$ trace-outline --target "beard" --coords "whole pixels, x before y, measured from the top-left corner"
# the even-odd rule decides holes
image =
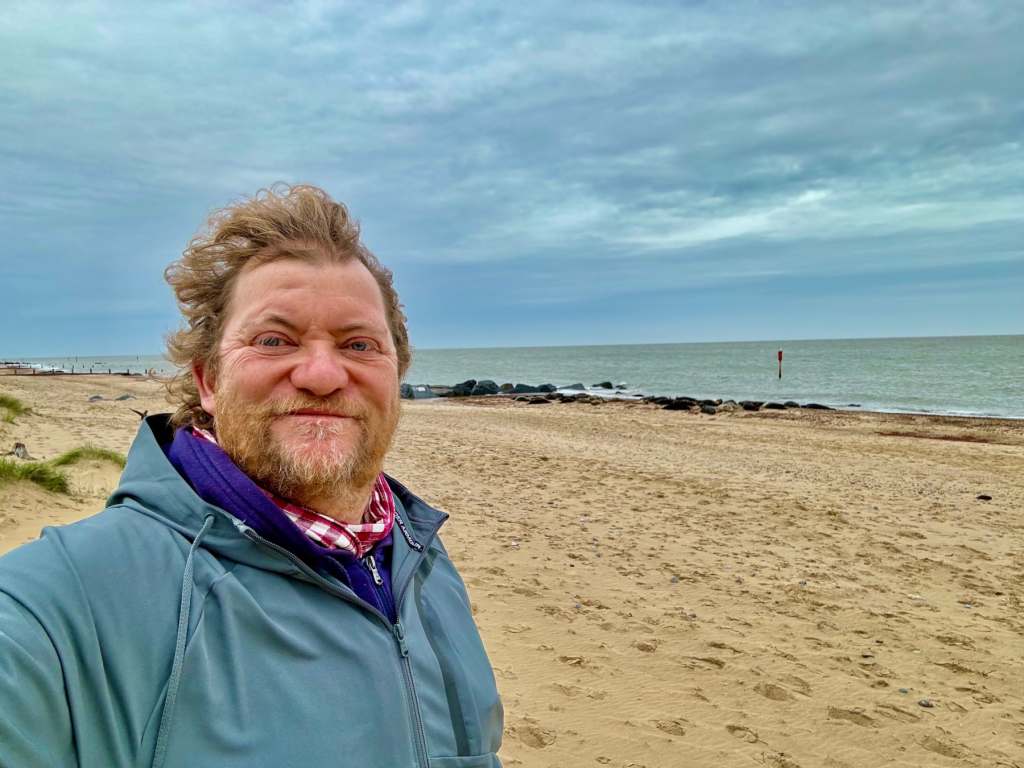
[[[372,485],[382,468],[398,421],[397,400],[387,412],[379,412],[349,401],[306,397],[259,403],[249,402],[228,385],[217,391],[216,435],[219,445],[254,482],[281,497],[315,509],[316,502],[346,499]],[[303,409],[313,409],[349,417],[344,419],[306,417],[299,420],[284,415]]]

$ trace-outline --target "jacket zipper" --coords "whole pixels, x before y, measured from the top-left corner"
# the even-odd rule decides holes
[[[429,768],[429,761],[424,727],[416,693],[408,647],[406,643],[404,629],[400,622],[396,622],[393,626],[392,630],[398,644],[406,687],[410,705],[409,708],[412,716],[414,733],[416,738],[418,756],[422,768]]]
[[[379,587],[383,586],[383,580],[379,572],[373,553],[372,552],[363,557],[363,563],[368,569],[371,575],[375,585]]]
[[[393,594],[384,588],[384,581],[379,571],[374,552],[371,552],[364,556],[362,560],[363,564],[370,573],[376,588],[374,592],[382,605],[385,613],[389,618],[393,615],[397,621],[398,616],[397,607]]]
[[[429,768],[429,760],[424,727],[416,693],[404,628],[398,620],[394,624],[375,607],[353,594],[348,594],[324,579],[290,551],[264,538],[247,526],[242,531],[245,537],[282,555],[328,592],[347,601],[366,609],[378,618],[388,627],[397,642],[405,687],[405,692],[413,728],[416,751],[420,768]],[[442,520],[423,544],[411,538],[403,524],[401,528],[416,556],[421,559],[440,526]],[[397,617],[405,589],[404,584],[401,591],[395,594],[394,583],[391,590],[395,595],[395,612]],[[375,562],[370,568],[376,582],[381,578]],[[418,568],[419,562],[410,571],[410,579]],[[396,514],[396,523],[400,518]]]

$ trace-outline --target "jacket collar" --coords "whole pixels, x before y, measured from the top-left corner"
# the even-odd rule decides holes
[[[247,538],[247,526],[224,510],[205,502],[179,474],[167,458],[162,445],[168,444],[174,437],[168,414],[160,414],[144,419],[127,456],[127,463],[118,487],[108,499],[108,506],[126,506],[166,525],[192,541],[204,523],[205,518],[212,514],[215,520],[202,540],[203,547],[223,557],[255,567],[304,578],[304,574],[291,559]],[[435,534],[449,516],[432,508],[397,481],[387,477],[396,499],[396,546],[400,537],[403,541],[402,550],[417,551],[432,544]],[[401,563],[396,558],[395,582],[399,583]]]

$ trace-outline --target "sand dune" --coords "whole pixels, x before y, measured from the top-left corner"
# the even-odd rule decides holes
[[[1024,422],[852,414],[787,412],[698,416],[639,405],[527,405],[506,401],[408,402],[388,470],[452,516],[443,535],[466,580],[505,701],[507,729],[503,757],[506,765],[527,767],[796,766],[1024,766]],[[42,459],[86,442],[125,452],[139,420],[129,409],[167,410],[156,383],[117,377],[3,378],[0,389],[32,405],[34,413],[0,425],[0,452],[19,439]],[[77,468],[75,497],[59,497],[22,484],[0,488],[0,550],[18,545],[46,525],[97,511],[116,476],[108,467]],[[127,392],[136,400],[111,400]]]

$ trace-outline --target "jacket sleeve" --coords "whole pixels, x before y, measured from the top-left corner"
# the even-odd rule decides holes
[[[58,768],[77,766],[69,707],[66,696],[60,659],[43,626],[22,604],[5,592],[0,591],[0,767],[17,768],[36,766],[51,766]]]

